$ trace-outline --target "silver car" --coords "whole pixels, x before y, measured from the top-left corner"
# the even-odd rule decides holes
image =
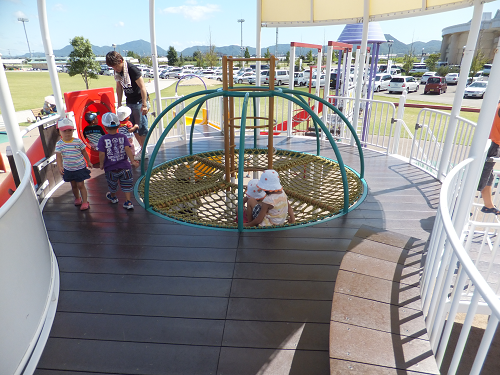
[[[419,83],[415,79],[414,77],[410,76],[397,76],[393,77],[389,83],[388,90],[389,93],[398,92],[402,93],[404,90],[408,93],[412,91],[418,91],[419,87]]]
[[[467,97],[476,98],[483,98],[488,85],[488,81],[476,81],[467,87],[464,93],[464,98],[469,98]]]

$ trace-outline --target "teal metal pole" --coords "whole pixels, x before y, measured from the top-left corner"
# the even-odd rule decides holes
[[[241,232],[243,231],[243,184],[244,168],[245,146],[245,137],[246,121],[246,117],[249,95],[249,93],[247,92],[244,99],[242,109],[240,128],[239,156],[238,165],[238,231]]]

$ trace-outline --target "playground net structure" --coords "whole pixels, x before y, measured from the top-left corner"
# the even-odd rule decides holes
[[[267,169],[275,169],[278,173],[283,187],[294,210],[296,222],[278,227],[265,227],[273,229],[312,224],[339,216],[355,208],[366,197],[366,188],[362,148],[349,121],[330,103],[312,94],[286,89],[275,89],[273,79],[269,79],[269,86],[233,87],[233,66],[238,61],[267,61],[270,65],[270,77],[274,77],[275,58],[244,59],[224,56],[223,61],[223,89],[201,91],[185,96],[170,105],[155,119],[148,134],[148,138],[162,117],[182,102],[198,97],[173,117],[159,138],[146,170],[143,157],[141,164],[142,175],[136,185],[136,192],[146,209],[168,219],[188,224],[231,230],[253,230],[249,228],[243,229],[243,214],[244,181],[252,172],[254,176]],[[286,150],[276,150],[273,145],[274,97],[286,99],[303,108],[311,118],[316,132],[317,155]],[[194,123],[205,101],[222,96],[223,108],[224,149],[193,154],[192,145]],[[351,130],[358,146],[361,169],[359,173],[344,165],[342,158],[333,138],[318,116],[308,104],[308,99],[320,102],[337,113]],[[176,159],[154,166],[154,161],[164,139],[177,122],[192,108],[196,108],[192,123],[189,144],[190,155]],[[336,160],[320,156],[320,143],[321,131],[325,133],[334,151]],[[263,116],[260,111],[249,111],[249,102],[253,101],[253,108],[258,107],[258,98],[268,98],[268,116]],[[257,140],[264,130],[267,137],[267,148],[257,148]],[[236,116],[234,102],[235,98],[243,98],[240,114]],[[245,139],[253,130],[253,147],[245,148]]]

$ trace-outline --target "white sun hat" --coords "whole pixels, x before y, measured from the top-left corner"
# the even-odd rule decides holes
[[[102,123],[105,127],[112,128],[117,127],[120,125],[120,121],[117,115],[111,112],[106,112],[102,117]]]
[[[117,110],[117,115],[120,121],[124,121],[125,119],[131,115],[131,109],[127,106],[120,106]]]
[[[258,187],[263,190],[273,192],[278,192],[282,190],[282,186],[281,186],[278,173],[274,170],[270,169],[272,170],[265,170],[263,174],[262,174],[258,183]]]
[[[247,190],[246,194],[250,197],[251,197],[257,200],[263,199],[266,195],[266,193],[257,186],[257,185],[259,181],[258,179],[253,179],[251,180],[250,180],[247,186]]]
[[[70,119],[65,117],[63,118],[62,118],[58,121],[57,128],[60,130],[75,129],[75,125],[73,121]]]
[[[51,96],[46,96],[44,99],[44,101],[51,105],[56,105],[55,98],[53,95],[49,95]]]

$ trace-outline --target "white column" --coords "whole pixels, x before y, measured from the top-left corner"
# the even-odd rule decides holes
[[[476,44],[478,38],[481,22],[483,6],[481,0],[475,0],[474,5],[474,11],[466,47],[462,61],[457,85],[448,127],[438,170],[437,178],[442,181],[447,173],[450,160],[451,160],[451,153],[454,141],[454,137],[458,121],[457,116],[459,116],[466,84],[472,61]]]
[[[56,104],[58,114],[63,117],[65,113],[65,106],[62,99],[62,95],[57,72],[55,61],[55,57],[53,53],[48,26],[46,7],[46,3],[45,0],[38,0],[38,11],[39,23],[41,32],[42,40],[47,61],[48,68],[51,81],[52,89]]]
[[[261,0],[257,0],[257,11],[256,24],[257,22],[256,29],[256,57],[261,59],[261,5],[262,7]],[[256,65],[256,86],[261,86],[261,62],[257,60]],[[260,98],[257,98],[255,102],[256,111],[258,118],[260,115]],[[258,178],[258,172],[253,172],[253,178]],[[257,120],[255,125],[260,126],[260,120]],[[257,140],[260,136],[260,131],[257,131]]]
[[[294,78],[295,54],[296,48],[291,46],[290,51],[290,59],[289,84],[289,88],[292,89],[294,88]],[[292,136],[292,123],[293,113],[292,115],[293,106],[291,101],[288,101],[288,107],[287,128],[287,136],[290,137]]]
[[[322,67],[321,69],[322,59],[322,49],[318,51],[316,66],[317,65],[316,85],[315,90],[315,95],[319,97],[320,87],[320,79],[321,73]],[[318,114],[319,107],[319,103],[316,103],[314,113]]]
[[[363,30],[362,39],[361,45],[359,51],[359,57],[357,69],[357,79],[355,93],[354,111],[353,118],[353,128],[357,131],[359,115],[360,101],[362,93],[363,83],[363,75],[367,50],[368,29],[369,25],[369,0],[364,0]],[[354,137],[351,137],[351,145],[354,144]],[[355,58],[358,59],[358,53]]]
[[[24,144],[20,135],[20,131],[11,94],[9,88],[8,83],[4,69],[2,60],[0,54],[0,107],[10,145],[13,153],[15,164],[21,179],[25,170],[22,158],[18,153],[19,150],[25,153]]]
[[[149,14],[150,28],[151,50],[152,58],[154,74],[154,82],[156,101],[156,117],[162,112],[161,99],[161,93],[159,85],[158,69],[157,52],[156,40],[155,27],[155,0],[149,0]],[[159,130],[160,134],[163,133],[163,118],[159,125]]]

